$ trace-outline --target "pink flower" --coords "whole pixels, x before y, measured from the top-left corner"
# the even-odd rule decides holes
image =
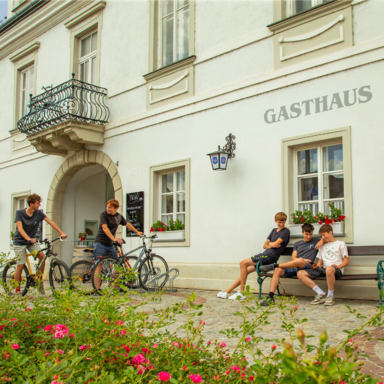
[[[222,342],[221,345],[221,347],[224,347],[222,348],[226,347],[226,343]]]
[[[119,320],[115,323],[118,325],[122,325],[125,323],[121,320]]]
[[[208,341],[207,344],[210,345],[211,343],[211,341]]]
[[[254,380],[254,376],[249,376],[249,380],[252,381]]]
[[[52,328],[52,326],[50,325],[48,325],[42,329],[45,331],[50,331]]]
[[[272,345],[272,347],[271,347],[273,351],[276,350],[277,346],[276,348],[276,345]]]
[[[79,347],[80,352],[81,351],[85,350],[87,347],[85,344]]]
[[[55,328],[56,330],[55,334],[54,335],[55,339],[62,338],[64,338],[65,335],[69,333],[68,327],[62,324],[57,324]]]
[[[59,348],[58,353],[63,354],[64,352],[60,349]]]
[[[189,376],[192,381],[192,382],[196,383],[200,383],[202,382],[202,378],[199,374],[195,374],[195,375],[192,374]]]
[[[250,342],[251,341],[251,337],[247,337],[246,340],[248,342]]]
[[[72,333],[68,336],[70,337],[74,337],[74,333]]]
[[[121,335],[124,336],[125,336],[126,332],[124,329],[122,332],[121,330]]]
[[[171,375],[169,373],[165,372],[160,372],[158,375],[158,380],[160,381],[167,382],[171,377]]]
[[[26,308],[26,311],[31,311],[33,309],[29,308]]]
[[[12,345],[12,349],[17,350],[21,347],[16,343]]]
[[[201,324],[204,325],[205,325],[205,321],[202,321]]]
[[[187,368],[185,365],[182,369],[182,370],[186,370]]]
[[[351,344],[355,341],[353,339],[352,337],[349,341]]]
[[[296,306],[295,305],[294,310],[297,310],[298,308],[298,306]]]
[[[144,355],[142,354],[138,354],[140,355],[136,355],[132,360],[133,363],[138,365],[145,362],[146,360]]]
[[[153,346],[153,348],[157,348],[158,346],[158,344],[154,343]]]

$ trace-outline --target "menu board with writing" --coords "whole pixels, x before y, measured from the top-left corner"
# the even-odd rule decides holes
[[[144,232],[144,192],[138,192],[134,193],[128,193],[126,199],[126,219],[136,230],[140,232]],[[132,237],[137,236],[135,232],[131,231],[127,227],[126,234],[127,237]]]

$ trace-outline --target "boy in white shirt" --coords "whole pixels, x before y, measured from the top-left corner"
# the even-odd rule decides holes
[[[324,225],[319,228],[319,233],[322,237],[324,244],[320,249],[317,256],[319,260],[318,265],[313,267],[313,269],[303,270],[298,271],[297,276],[303,283],[315,291],[316,293],[315,299],[310,303],[313,305],[321,304],[328,305],[334,305],[334,292],[335,280],[343,275],[345,266],[349,265],[348,251],[345,243],[334,238],[331,225]],[[313,280],[326,275],[328,288],[328,295],[319,287],[316,284]]]

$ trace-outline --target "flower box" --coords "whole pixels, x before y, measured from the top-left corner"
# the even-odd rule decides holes
[[[181,230],[177,231],[157,231],[151,233],[157,235],[157,238],[154,239],[154,242],[159,241],[184,241],[185,239],[185,230]]]
[[[345,223],[343,220],[342,222],[338,222],[330,224],[333,228],[333,234],[336,235],[340,234],[344,234],[345,227]],[[293,224],[289,226],[290,234],[293,235],[302,235],[302,224]],[[314,228],[314,234],[318,234],[319,228],[324,224],[313,223],[312,224]]]

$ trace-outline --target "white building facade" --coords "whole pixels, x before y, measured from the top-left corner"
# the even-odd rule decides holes
[[[262,251],[262,246],[274,224],[274,215],[281,210],[287,214],[307,208],[315,212],[326,212],[330,201],[346,215],[345,226],[338,237],[350,246],[379,246],[384,244],[379,222],[384,209],[379,202],[384,184],[380,175],[384,160],[381,110],[384,97],[384,25],[382,21],[384,2],[377,0],[319,0],[211,1],[195,0],[81,1],[9,0],[8,18],[0,27],[0,173],[1,251],[11,251],[10,231],[14,230],[14,212],[25,205],[25,197],[32,192],[43,196],[42,210],[68,234],[69,242],[61,244],[60,257],[70,265],[78,234],[87,230],[91,240],[107,199],[115,197],[121,204],[120,212],[126,216],[127,194],[144,191],[144,230],[147,234],[152,224],[158,220],[181,219],[185,224],[184,240],[172,239],[154,244],[154,250],[180,271],[176,286],[219,290],[228,285],[239,273],[238,262]],[[376,299],[378,294],[376,282],[337,282],[337,297]],[[225,138],[231,133],[236,136],[236,157],[229,160],[226,171],[213,171],[207,154],[226,144]],[[373,273],[381,256],[352,256],[348,273]],[[312,291],[293,281],[282,283],[288,293],[312,295]],[[125,230],[119,234],[127,240],[126,249],[140,245],[139,238],[127,237]],[[54,235],[48,226],[43,228],[43,237]],[[250,278],[251,286],[257,287],[255,276]],[[300,239],[291,235],[291,244]]]

